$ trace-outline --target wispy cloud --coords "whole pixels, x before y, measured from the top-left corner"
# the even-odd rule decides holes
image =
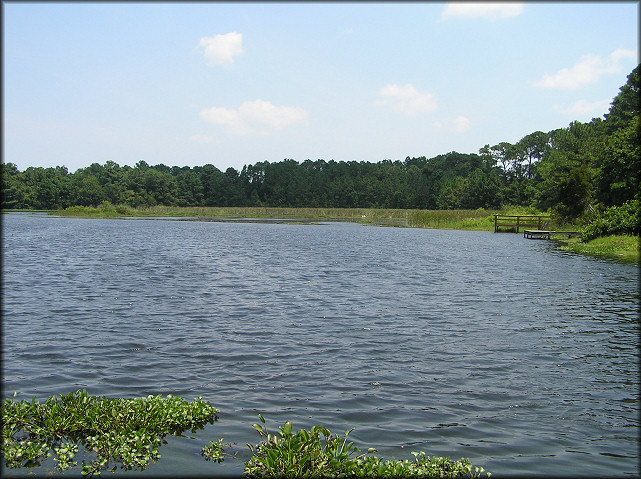
[[[397,112],[409,116],[414,116],[418,114],[432,111],[437,109],[437,103],[433,95],[429,93],[420,93],[415,87],[410,84],[403,85],[389,84],[379,90],[378,93],[381,98],[376,103],[388,106]]]
[[[452,120],[453,126],[455,131],[459,133],[462,133],[470,129],[471,123],[469,119],[463,116],[460,116]]]
[[[287,106],[275,106],[270,101],[259,100],[245,102],[236,109],[230,109],[219,107],[214,107],[202,110],[200,114],[202,118],[209,122],[220,125],[225,126],[230,133],[241,135],[253,134],[266,135],[271,131],[278,130],[288,126],[303,122],[309,115],[303,108]]]
[[[587,84],[595,83],[601,75],[617,73],[621,71],[621,61],[626,58],[636,59],[636,53],[631,50],[618,49],[614,51],[605,59],[597,55],[589,54],[583,56],[578,63],[569,68],[564,68],[552,75],[545,73],[539,81],[534,83],[534,86],[544,88],[575,89]]]
[[[575,117],[575,116],[600,115],[606,113],[613,99],[600,100],[602,101],[588,102],[585,98],[577,101],[572,105],[568,107],[563,107],[557,104],[553,106],[554,111],[567,115]]]
[[[453,2],[446,5],[441,15],[441,19],[445,20],[451,18],[484,18],[492,20],[514,17],[520,15],[523,11],[524,3],[492,2],[488,3],[476,2],[471,3],[463,2]]]
[[[242,45],[242,34],[234,32],[218,35],[212,37],[204,37],[200,39],[199,45],[205,48],[204,56],[211,64],[222,65],[231,65],[234,60],[234,56],[241,54],[243,52]]]

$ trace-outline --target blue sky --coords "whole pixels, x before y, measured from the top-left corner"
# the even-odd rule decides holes
[[[514,143],[529,133],[565,127],[572,121],[601,117],[638,62],[638,3],[416,3],[7,3],[3,3],[3,161],[15,163],[21,171],[30,166],[66,166],[69,171],[107,161],[134,166],[141,159],[152,165],[189,166],[212,164],[222,170],[267,161],[315,159],[376,162],[418,156],[430,157],[449,152],[477,153],[485,144]]]

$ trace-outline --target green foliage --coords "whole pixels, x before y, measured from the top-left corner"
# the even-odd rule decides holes
[[[555,131],[551,135],[551,145],[548,153],[537,167],[540,183],[537,194],[537,206],[541,209],[552,209],[564,222],[579,217],[588,204],[592,193],[592,181],[593,167],[599,150],[598,125],[573,122],[568,128]]]
[[[121,468],[126,470],[137,469],[143,470],[160,457],[158,450],[167,434],[178,435],[187,430],[195,431],[217,420],[217,410],[199,397],[191,402],[169,395],[163,397],[159,395],[136,399],[112,399],[87,395],[85,389],[74,393],[49,397],[44,404],[33,401],[17,401],[7,398],[2,405],[2,443],[0,451],[8,468],[36,466],[53,454],[59,471],[78,465],[74,459],[79,443],[87,451],[95,454],[98,458],[89,462],[82,461],[82,475],[98,475],[113,461],[121,464]]]
[[[627,202],[620,206],[612,206],[606,209],[594,219],[584,226],[581,232],[581,239],[584,243],[600,236],[617,235],[637,235],[641,234],[641,216],[639,200],[635,199]]]
[[[201,455],[205,457],[206,460],[221,463],[219,462],[223,462],[225,453],[223,447],[223,438],[221,438],[217,441],[212,441],[206,446],[201,450]]]
[[[605,206],[620,205],[634,197],[640,189],[639,176],[641,169],[641,127],[638,115],[605,138],[604,146],[599,153],[594,180],[597,200]]]
[[[605,116],[608,124],[608,128],[611,132],[623,127],[629,123],[631,119],[638,117],[641,109],[641,65],[639,65],[628,75],[626,84],[621,87],[618,95],[614,98],[609,111]]]
[[[73,216],[107,218],[113,218],[125,216],[138,216],[139,213],[134,209],[127,205],[112,205],[109,201],[105,200],[98,207],[86,206],[75,206],[69,207],[63,210],[56,211],[55,214],[62,216]]]
[[[19,178],[21,174],[18,170],[16,165],[12,163],[0,163],[0,175],[2,182],[2,209],[9,209],[22,208],[24,204],[26,195],[26,187],[22,181]]]
[[[252,425],[263,439],[257,446],[247,444],[253,455],[245,465],[244,476],[250,478],[273,477],[291,478],[362,477],[372,478],[379,477],[411,477],[436,478],[481,477],[484,468],[475,467],[466,459],[453,461],[446,457],[427,457],[424,452],[412,453],[415,457],[414,461],[402,460],[384,460],[370,455],[377,450],[370,447],[366,453],[358,454],[360,450],[348,438],[351,430],[345,431],[345,436],[335,435],[321,425],[314,426],[309,430],[302,429],[294,434],[292,423],[288,421],[280,427],[278,434],[272,434],[267,430],[263,416],[259,415],[261,423]]]

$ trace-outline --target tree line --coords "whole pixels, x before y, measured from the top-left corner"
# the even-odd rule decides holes
[[[465,154],[454,151],[433,157],[408,157],[403,161],[386,160],[375,163],[361,161],[307,160],[301,162],[291,159],[274,162],[265,161],[245,166],[239,171],[233,168],[222,171],[210,164],[193,167],[150,165],[141,160],[134,167],[120,166],[112,160],[102,164],[94,163],[71,174],[63,165],[53,168],[29,167],[21,173],[13,163],[2,163],[2,209],[62,209],[72,206],[96,206],[105,201],[137,207],[160,205],[175,206],[242,206],[431,209],[463,209],[496,208],[502,205],[531,206],[543,211],[551,211],[566,220],[576,219],[587,212],[620,206],[639,199],[639,66],[636,66],[610,105],[608,113],[587,123],[571,122],[568,127],[547,132],[535,131],[514,144],[506,142],[480,148],[478,153]]]

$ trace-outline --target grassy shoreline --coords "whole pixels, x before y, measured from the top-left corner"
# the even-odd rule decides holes
[[[579,254],[600,258],[612,259],[628,263],[637,263],[641,262],[640,247],[640,239],[638,236],[626,235],[611,235],[597,238],[585,243],[578,238],[563,239],[554,239],[558,244],[558,249]]]
[[[87,207],[77,206],[47,213],[64,216],[95,218],[158,217],[192,218],[206,220],[255,219],[281,219],[293,222],[326,220],[358,222],[364,224],[423,228],[483,231],[494,231],[494,214],[509,215],[543,214],[531,208],[519,207],[506,207],[494,210],[423,210],[356,208],[289,208],[267,207],[189,207],[159,206],[135,208],[125,205],[114,205],[106,202],[96,207]],[[616,235],[596,239],[584,244],[577,238],[566,240],[556,239],[559,249],[597,257],[637,263],[641,261],[639,253],[639,238],[622,235]],[[566,227],[555,227],[556,230],[572,229],[571,225]]]

